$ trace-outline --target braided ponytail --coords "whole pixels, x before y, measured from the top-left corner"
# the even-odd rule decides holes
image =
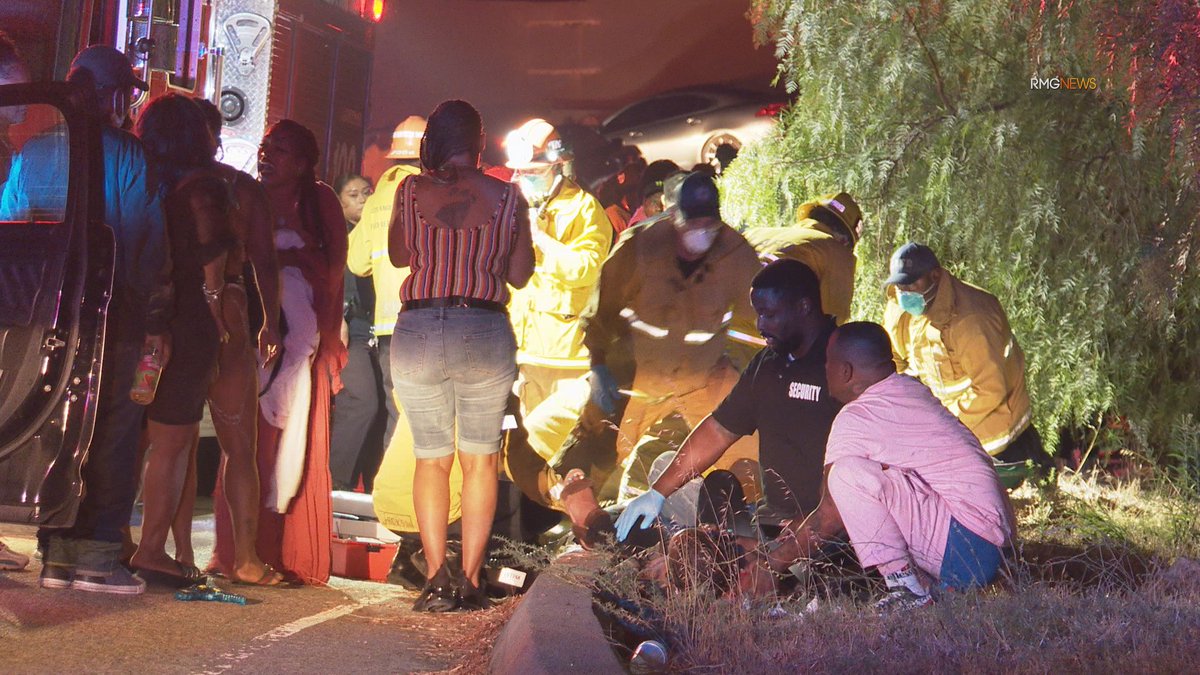
[[[483,126],[481,116],[471,104],[461,100],[449,100],[442,103],[430,114],[425,132],[421,141],[420,158],[423,169],[438,180],[451,181],[457,179],[457,169],[448,162],[454,156],[465,152],[476,157],[481,153]]]

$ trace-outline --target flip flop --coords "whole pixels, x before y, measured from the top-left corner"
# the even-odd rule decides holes
[[[131,567],[137,574],[141,578],[148,583],[175,589],[180,589],[193,585],[204,577],[190,577],[183,574],[178,574],[134,566],[135,567]]]
[[[177,566],[179,567],[181,576],[185,577],[194,581],[198,581],[203,579],[208,575],[202,571],[195,565],[176,561]]]
[[[263,563],[263,573],[258,579],[253,581],[241,579],[235,576],[228,577],[231,583],[235,585],[246,586],[271,587],[292,587],[287,582],[283,574],[276,571],[270,564]],[[273,578],[273,583],[266,580]]]

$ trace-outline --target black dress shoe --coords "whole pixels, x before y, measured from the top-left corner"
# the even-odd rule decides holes
[[[444,563],[433,577],[427,580],[418,598],[413,607],[414,611],[433,612],[447,612],[452,611],[460,605],[459,590],[445,563]]]

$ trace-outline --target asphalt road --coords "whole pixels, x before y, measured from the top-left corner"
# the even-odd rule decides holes
[[[245,595],[251,602],[245,606],[213,602],[185,602],[174,600],[173,590],[151,586],[143,596],[127,596],[38,588],[39,561],[34,560],[24,572],[0,572],[0,672],[7,673],[343,673],[405,673],[439,671],[455,665],[455,645],[470,639],[471,623],[461,615],[417,614],[409,609],[417,594],[397,586],[336,578],[326,587],[270,589],[234,587],[215,580],[225,590]],[[13,548],[32,556],[35,544],[33,527],[0,524],[0,538]],[[211,515],[195,520],[196,561],[202,565],[209,557],[212,544]]]

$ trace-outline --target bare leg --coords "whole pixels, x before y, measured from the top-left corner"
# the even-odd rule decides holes
[[[498,488],[498,469],[499,453],[484,455],[458,453],[463,472],[462,503],[462,564],[464,575],[474,586],[479,587],[479,576],[485,557],[494,519]]]
[[[137,472],[138,487],[135,502],[141,501],[141,497],[147,452],[150,441],[146,425],[147,421],[143,413],[142,425],[139,432],[137,452],[135,465]],[[125,565],[129,565],[138,546],[133,540],[130,526],[127,524],[121,528],[122,536],[122,549],[121,558]]]
[[[197,486],[197,460],[198,436],[193,439],[187,462],[187,471],[179,505],[171,528],[175,547],[175,560],[184,565],[195,567],[194,554],[191,537],[192,533],[192,522]]]
[[[145,484],[148,488],[143,491],[143,521],[141,541],[130,563],[136,567],[165,572],[171,574],[179,574],[178,565],[165,553],[165,543],[178,509],[187,471],[187,459],[198,424],[176,425],[163,424],[150,420],[147,425],[150,442],[149,457],[145,473]]]
[[[433,459],[417,458],[413,486],[414,508],[427,567],[426,578],[432,578],[444,564],[446,556],[447,523],[449,514],[449,477],[453,462],[453,454],[445,457]],[[464,500],[464,561],[466,557],[466,532],[465,523],[466,505]],[[467,483],[464,475],[463,491],[465,496]]]
[[[219,374],[209,390],[209,404],[215,429],[224,457],[222,477],[224,492],[231,516],[234,548],[234,577],[243,581],[271,584],[281,581],[279,574],[271,574],[256,552],[260,491],[257,464],[257,390],[256,363],[246,318],[245,291],[239,286],[230,284],[225,287],[225,322],[230,334],[230,340],[222,345],[219,363]]]

